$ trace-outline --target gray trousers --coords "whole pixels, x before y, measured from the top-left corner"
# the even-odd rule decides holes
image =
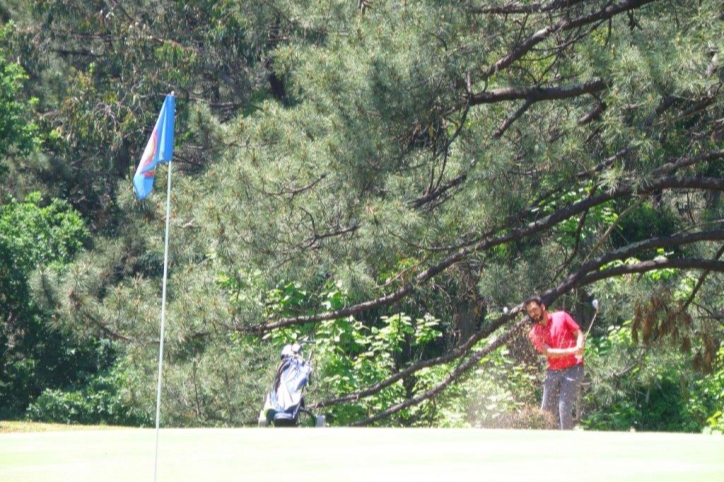
[[[573,367],[561,370],[547,370],[543,386],[543,396],[541,409],[552,413],[559,421],[560,429],[565,430],[571,430],[574,426],[574,422],[572,414],[578,391],[584,375],[584,369],[582,364],[578,364]]]

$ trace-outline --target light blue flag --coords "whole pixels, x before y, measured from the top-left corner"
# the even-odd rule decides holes
[[[174,142],[174,129],[175,97],[173,93],[166,96],[165,100],[156,123],[152,134],[144,151],[138,167],[133,179],[134,190],[139,200],[145,199],[150,193],[153,187],[157,164],[164,162],[170,162],[173,154]]]

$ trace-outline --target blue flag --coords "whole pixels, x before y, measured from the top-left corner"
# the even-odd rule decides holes
[[[175,97],[173,93],[166,96],[165,100],[156,123],[152,134],[144,151],[138,167],[133,179],[134,190],[139,200],[145,199],[151,192],[153,185],[157,164],[164,162],[170,162],[173,154],[174,142],[174,129]]]

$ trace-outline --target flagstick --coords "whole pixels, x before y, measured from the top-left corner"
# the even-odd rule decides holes
[[[167,193],[165,239],[164,261],[161,320],[159,357],[158,366],[158,378],[156,408],[156,418],[155,422],[156,434],[156,444],[154,466],[154,482],[156,481],[157,473],[158,450],[159,444],[160,408],[162,380],[162,368],[164,348],[164,337],[165,317],[166,295],[168,260],[168,255],[170,220],[171,215],[170,208],[171,176],[171,168],[172,162],[168,161],[168,168]]]

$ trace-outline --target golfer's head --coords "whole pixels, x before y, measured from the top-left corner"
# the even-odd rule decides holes
[[[535,322],[540,322],[546,314],[546,307],[541,298],[537,296],[532,296],[525,301],[524,306],[529,317],[529,318]]]

